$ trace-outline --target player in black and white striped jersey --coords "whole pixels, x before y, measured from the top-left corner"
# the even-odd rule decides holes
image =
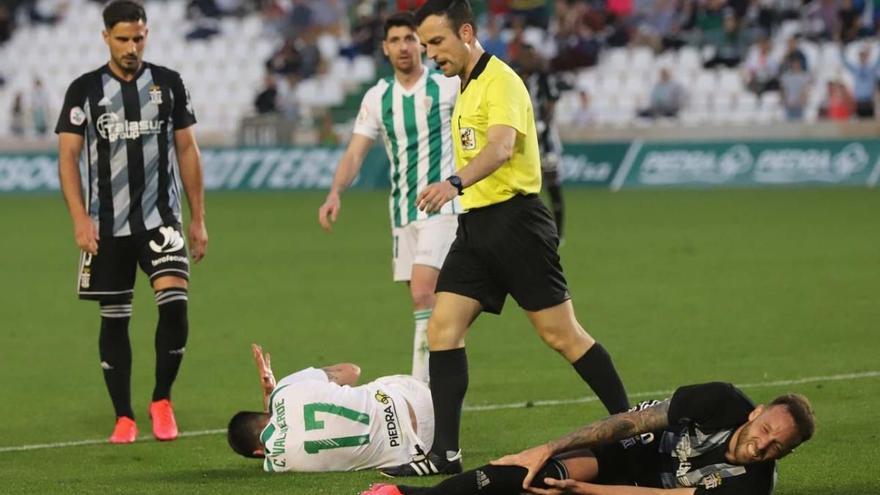
[[[201,158],[192,127],[196,121],[189,95],[178,72],[142,61],[148,33],[144,8],[133,0],[115,0],[104,9],[104,39],[110,49],[110,62],[81,76],[70,85],[56,129],[59,136],[59,170],[61,186],[74,226],[76,241],[81,250],[78,289],[80,299],[97,300],[101,305],[100,356],[106,384],[118,418],[111,443],[130,443],[138,436],[130,399],[131,350],[128,335],[134,281],[138,265],[149,276],[159,310],[156,340],[156,382],[150,408],[154,436],[161,440],[172,440],[179,435],[170,401],[170,390],[179,368],[188,335],[187,300],[189,261],[182,233],[181,181],[192,213],[188,233],[193,260],[199,262],[205,255],[207,244]]]

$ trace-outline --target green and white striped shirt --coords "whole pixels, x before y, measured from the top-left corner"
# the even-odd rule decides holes
[[[423,75],[411,89],[404,89],[393,75],[380,80],[364,96],[353,132],[375,140],[382,134],[390,162],[391,193],[389,203],[392,227],[402,227],[414,221],[427,219],[430,215],[417,209],[416,199],[420,191],[429,184],[439,182],[455,173],[450,120],[460,83],[458,77],[448,78],[439,72],[429,70],[423,66]],[[457,214],[463,211],[457,198],[443,206],[439,214]]]

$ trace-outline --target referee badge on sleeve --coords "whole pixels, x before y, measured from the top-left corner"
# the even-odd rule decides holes
[[[460,134],[461,146],[463,150],[474,150],[476,147],[476,137],[474,128],[467,127],[460,129]]]

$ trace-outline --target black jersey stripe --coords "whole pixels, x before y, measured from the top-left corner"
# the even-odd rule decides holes
[[[141,203],[145,188],[144,171],[143,136],[132,139],[125,139],[127,162],[129,191],[130,197],[128,219],[130,231],[133,235],[146,231]],[[122,98],[125,111],[125,117],[127,121],[136,123],[141,120],[141,108],[144,103],[140,97],[136,81],[131,81],[122,84]]]
[[[172,200],[174,192],[171,188],[176,186],[172,185],[173,177],[171,169],[176,160],[170,158],[173,142],[173,123],[170,110],[174,105],[174,99],[173,92],[169,90],[164,92],[163,96],[167,96],[167,100],[162,101],[163,111],[167,105],[169,118],[162,131],[157,135],[158,153],[158,184],[157,207],[164,224],[177,223],[178,219],[172,206],[172,201],[180,201],[176,199]]]
[[[108,238],[114,236],[114,218],[113,195],[110,159],[110,142],[106,139],[98,139],[96,143],[97,159],[96,169],[94,172],[97,177],[97,190],[99,205],[98,211],[99,227],[99,236]],[[100,104],[106,97],[100,73],[95,76],[95,86],[100,89],[89,93],[89,105],[91,112],[92,123],[100,123],[100,118],[106,108]]]

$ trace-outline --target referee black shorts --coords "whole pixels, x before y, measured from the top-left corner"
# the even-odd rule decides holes
[[[559,242],[554,219],[537,195],[518,195],[504,202],[472,210],[459,216],[459,224],[456,237],[442,267],[437,284],[436,292],[450,292],[478,300],[487,312],[500,314],[507,294],[511,295],[522,308],[528,311],[537,311],[555,306],[571,298],[557,252]]]
[[[189,261],[180,225],[169,225],[141,233],[122,237],[102,237],[98,243],[98,254],[94,256],[86,253],[81,253],[78,277],[78,294],[80,299],[118,302],[131,300],[138,264],[151,281],[163,276],[173,276],[189,280]]]

